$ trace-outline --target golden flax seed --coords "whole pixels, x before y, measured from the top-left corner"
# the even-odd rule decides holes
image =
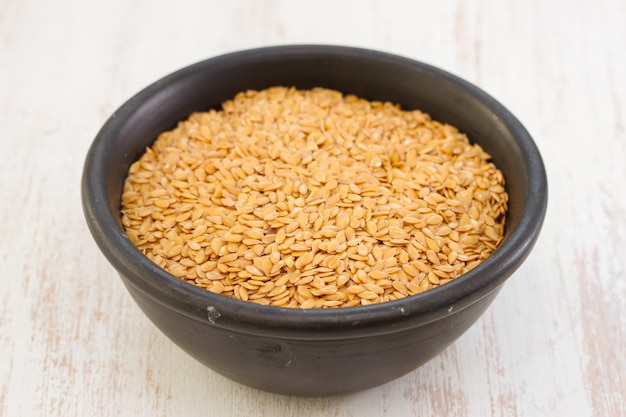
[[[246,91],[223,103],[222,109],[195,113],[172,130],[161,134],[141,158],[130,167],[122,195],[122,223],[130,240],[151,260],[179,278],[214,293],[264,305],[307,308],[331,308],[364,305],[403,298],[443,285],[472,269],[491,255],[502,241],[508,199],[502,174],[490,161],[490,156],[454,127],[433,120],[418,110],[406,111],[390,103],[372,102],[327,89],[298,90],[293,88],[275,87],[260,91]]]

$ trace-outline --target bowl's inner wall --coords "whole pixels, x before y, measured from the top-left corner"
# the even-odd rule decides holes
[[[208,60],[182,70],[158,82],[127,103],[122,109],[132,115],[118,127],[120,134],[110,136],[117,142],[105,158],[109,158],[107,176],[109,199],[112,210],[119,211],[122,186],[130,165],[153,143],[159,133],[172,128],[180,121],[186,119],[192,112],[219,108],[222,102],[247,89],[261,89],[278,85],[302,88],[323,87],[335,89],[347,94],[351,93],[370,100],[392,101],[407,109],[418,109],[429,113],[434,119],[454,125],[467,134],[471,141],[479,143],[492,156],[495,163],[504,173],[510,198],[506,229],[507,235],[518,224],[521,214],[515,207],[523,207],[527,192],[527,168],[519,163],[521,150],[509,128],[516,120],[502,120],[497,115],[500,105],[482,93],[472,95],[460,87],[460,83],[479,92],[474,87],[446,74],[442,77],[440,70],[395,58],[388,59],[343,51],[331,53],[302,52],[259,54],[252,51]]]

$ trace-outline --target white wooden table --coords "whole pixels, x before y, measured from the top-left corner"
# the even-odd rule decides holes
[[[489,1],[320,1],[156,1],[0,0],[0,416],[365,416],[626,416],[626,12],[623,0]],[[387,385],[352,395],[318,399],[291,398],[260,392],[232,382],[199,365],[168,340],[140,312],[90,237],[82,215],[79,184],[84,156],[99,127],[120,104],[144,86],[174,70],[207,57],[239,49],[288,43],[327,43],[367,47],[405,55],[444,68],[486,89],[517,115],[533,135],[545,159],[550,181],[550,206],[542,234],[530,258],[510,280],[490,309],[463,337],[425,366]]]

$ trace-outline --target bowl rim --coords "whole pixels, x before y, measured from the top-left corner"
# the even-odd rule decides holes
[[[369,49],[335,45],[298,44],[255,48],[232,52],[205,59],[177,70],[152,83],[134,95],[118,108],[103,125],[93,141],[86,156],[81,183],[81,195],[84,214],[90,231],[101,251],[122,277],[125,283],[144,293],[165,307],[187,316],[221,328],[265,335],[272,334],[278,337],[287,333],[305,335],[318,332],[318,336],[332,337],[333,331],[339,332],[352,327],[354,337],[367,333],[383,333],[427,323],[444,315],[455,314],[498,289],[528,256],[538,237],[546,213],[548,185],[544,164],[538,149],[531,136],[518,119],[500,103],[480,88],[442,69],[423,62],[386,52]],[[443,286],[406,298],[376,304],[335,309],[299,309],[260,305],[212,293],[175,277],[145,257],[130,241],[122,229],[119,216],[107,202],[107,190],[105,178],[107,156],[114,152],[107,145],[129,119],[146,101],[195,72],[223,63],[281,55],[287,58],[302,54],[310,54],[365,58],[402,66],[440,78],[465,91],[488,108],[493,117],[500,119],[516,140],[527,168],[528,192],[524,199],[525,204],[518,227],[512,231],[492,255],[475,268]]]

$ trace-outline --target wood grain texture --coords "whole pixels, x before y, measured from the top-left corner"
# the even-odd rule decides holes
[[[530,1],[461,0],[441,2],[413,1],[203,1],[157,2],[148,0],[99,2],[24,0],[0,1],[0,408],[0,416],[239,416],[543,416],[621,416],[626,414],[626,202],[624,179],[626,175],[626,3],[620,0]],[[162,335],[140,312],[93,242],[83,220],[79,188],[83,159],[94,135],[112,111],[141,88],[169,72],[207,57],[238,49],[288,43],[329,43],[368,47],[405,55],[442,67],[484,88],[514,112],[533,135],[544,157],[550,181],[550,201],[545,226],[534,251],[479,322],[446,351],[421,368],[386,385],[353,395],[315,399],[289,398],[261,392],[234,383],[199,365]]]

